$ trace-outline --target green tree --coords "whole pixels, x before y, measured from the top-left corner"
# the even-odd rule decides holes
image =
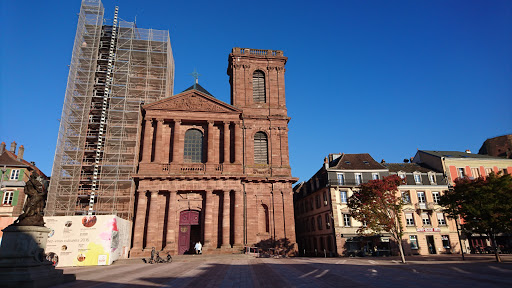
[[[403,225],[401,215],[404,202],[402,198],[398,193],[398,187],[403,181],[400,177],[394,175],[385,177],[381,180],[372,180],[367,183],[361,184],[359,190],[355,191],[348,201],[348,207],[352,210],[351,214],[353,218],[365,224],[357,230],[359,234],[378,234],[382,232],[386,232],[390,233],[395,241],[398,245],[402,263],[405,263],[405,259],[402,245],[403,229]]]
[[[444,212],[452,218],[460,217],[465,230],[471,233],[475,233],[486,234],[489,238],[496,257],[496,261],[502,262],[496,244],[496,235],[500,233],[504,233],[512,231],[512,179],[511,175],[504,175],[502,176],[492,173],[485,178],[481,177],[476,179],[463,178],[459,178],[454,181],[455,186],[444,194],[440,200],[440,205],[444,206]]]

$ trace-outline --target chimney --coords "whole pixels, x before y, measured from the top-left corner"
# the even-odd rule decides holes
[[[383,158],[381,161],[381,164],[387,163],[386,162]]]
[[[471,151],[468,149],[467,148],[465,152],[468,154],[471,154]]]
[[[24,150],[24,146],[22,145],[21,144],[18,150],[18,154],[17,157],[19,161],[23,160]]]
[[[0,145],[0,154],[2,154],[5,150],[6,145],[5,142],[2,142]]]
[[[15,155],[16,153],[16,148],[17,144],[14,140],[11,144],[10,152],[14,153]]]

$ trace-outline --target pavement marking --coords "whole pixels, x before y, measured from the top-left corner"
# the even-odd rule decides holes
[[[456,267],[451,267],[453,271],[454,270],[461,273],[467,274],[471,274],[471,273]]]
[[[315,273],[319,270],[317,269],[314,270],[308,273],[302,275],[298,278],[303,278]]]
[[[413,272],[415,273],[419,273],[416,269],[412,269]]]
[[[373,260],[368,260],[370,264],[376,264],[377,262]]]
[[[345,264],[347,260],[340,260],[335,263],[336,264]]]
[[[488,267],[495,270],[502,272],[506,272],[509,273],[512,271],[508,269],[505,269],[489,265]]]
[[[321,278],[322,277],[329,272],[328,268],[327,270],[325,270],[321,273],[318,275],[314,277],[316,278]]]

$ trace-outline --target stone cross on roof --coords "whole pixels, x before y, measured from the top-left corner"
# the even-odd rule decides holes
[[[196,83],[197,85],[198,83],[198,77],[202,75],[198,73],[194,67],[194,71],[190,74],[189,75],[193,76],[195,78],[195,82],[194,87]]]

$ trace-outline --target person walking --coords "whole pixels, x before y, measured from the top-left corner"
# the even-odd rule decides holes
[[[196,254],[202,254],[202,245],[200,241],[199,241],[195,244],[195,248]]]

